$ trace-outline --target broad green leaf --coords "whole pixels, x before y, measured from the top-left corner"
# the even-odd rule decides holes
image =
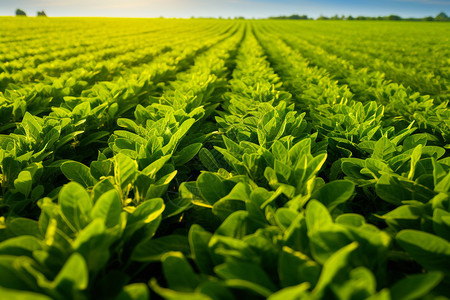
[[[219,164],[213,154],[208,149],[204,148],[203,148],[199,151],[198,156],[199,158],[202,163],[207,170],[211,172],[216,172],[218,171],[220,167]]]
[[[7,224],[7,231],[12,235],[16,236],[27,235],[36,237],[40,238],[42,235],[39,227],[39,223],[37,221],[26,218],[16,218]]]
[[[158,294],[160,296],[165,299],[172,300],[212,300],[214,299],[206,295],[196,292],[180,292],[165,288],[159,286],[155,278],[154,278],[150,280],[149,284],[152,290]]]
[[[433,229],[435,233],[441,237],[446,239],[449,240],[450,238],[450,213],[443,210],[443,209],[438,208],[434,210],[433,215]]]
[[[137,162],[124,154],[118,153],[114,158],[114,171],[116,183],[117,183],[123,192],[127,191],[128,185],[133,183],[138,169]]]
[[[28,112],[26,112],[24,116],[21,124],[24,129],[27,136],[28,137],[37,140],[41,134],[42,130],[42,126],[41,125],[38,121],[38,117],[36,117],[32,115]]]
[[[81,255],[77,253],[73,253],[64,265],[60,272],[58,274],[53,282],[54,286],[58,287],[62,289],[70,289],[85,290],[88,285],[88,269],[85,261]]]
[[[122,290],[118,296],[113,299],[115,300],[148,300],[150,295],[149,294],[148,288],[146,284],[142,283],[135,283],[124,286]]]
[[[210,257],[208,246],[209,242],[212,238],[212,234],[203,229],[200,225],[193,224],[189,231],[189,243],[191,252],[194,260],[197,266],[202,273],[212,274],[214,264],[213,263]]]
[[[61,170],[65,176],[69,179],[74,181],[80,184],[85,188],[94,186],[98,181],[92,176],[88,167],[81,163],[76,161],[67,161],[61,165]]]
[[[187,237],[183,235],[171,234],[172,235],[163,236],[155,239],[151,239],[137,245],[133,250],[131,257],[131,259],[135,261],[146,262],[150,262],[159,261],[166,253],[174,251],[179,251],[186,255],[188,255],[190,251]]]
[[[235,299],[235,298],[232,292],[227,288],[225,283],[222,281],[216,281],[210,280],[212,281],[204,281],[197,287],[196,291],[200,293],[208,296],[216,300],[222,300]]]
[[[372,156],[372,158],[375,158],[383,160],[384,159],[389,158],[388,156],[396,151],[395,145],[387,138],[386,137],[382,137],[381,139],[376,142]]]
[[[248,215],[248,211],[236,211],[227,217],[216,231],[215,234],[224,236],[235,237],[240,237],[245,236],[247,227],[245,226]]]
[[[375,277],[370,270],[364,267],[358,267],[351,270],[347,276],[349,277],[347,281],[341,282],[337,281],[332,283],[330,287],[338,299],[367,299],[376,292],[376,281]]]
[[[337,217],[335,221],[337,223],[351,226],[358,227],[359,227],[365,224],[365,218],[358,214],[348,213],[346,214],[342,214]]]
[[[349,181],[343,180],[337,180],[330,182],[319,188],[319,190],[314,193],[311,197],[311,199],[316,199],[318,200],[327,207],[329,211],[331,211],[340,204],[345,202],[350,199],[354,192],[355,187],[353,183]]]
[[[298,214],[299,213],[291,209],[282,207],[282,208],[277,209],[276,214],[276,219],[277,223],[281,228],[286,229],[290,226],[291,226],[295,219],[297,218]]]
[[[332,282],[335,277],[341,274],[341,272],[345,272],[346,269],[349,268],[350,260],[350,256],[359,245],[355,242],[354,242],[342,248],[332,255],[325,263],[320,277],[318,282],[313,291],[313,293],[320,297],[329,284]]]
[[[396,238],[401,247],[406,250],[408,254],[416,260],[420,265],[429,270],[440,270],[450,275],[450,243],[442,238],[428,233],[415,230],[404,230],[397,234]]]
[[[411,155],[411,159],[410,170],[408,175],[408,179],[411,180],[414,178],[414,177],[416,166],[422,154],[422,145],[419,144],[419,145],[415,147]]]
[[[308,290],[310,286],[308,282],[304,282],[300,284],[299,285],[287,287],[276,292],[271,295],[266,299],[270,300],[296,300],[306,298],[309,294]]]
[[[25,236],[20,236],[8,239],[0,243],[0,255],[28,256],[32,256],[31,255],[33,251],[41,249],[42,247],[41,241],[36,238],[36,237],[24,235]]]
[[[156,173],[164,166],[171,157],[171,155],[165,155],[150,164],[143,170],[142,169],[142,173],[152,178],[155,178]]]
[[[306,208],[305,214],[306,218],[306,223],[308,227],[308,233],[316,231],[333,223],[331,216],[328,211],[326,207],[321,203],[315,200],[311,200],[308,204]]]
[[[21,193],[27,198],[28,198],[32,188],[32,184],[33,182],[31,174],[29,171],[21,171],[18,175],[17,179],[15,179],[14,184],[15,189]]]
[[[187,260],[185,258],[182,253],[176,252],[169,252],[162,257],[162,266],[163,272],[169,288],[177,291],[184,292],[193,292],[200,283],[200,279],[194,271]]]
[[[99,160],[91,162],[90,167],[90,172],[93,177],[99,180],[104,176],[109,176],[111,175],[113,163],[110,159],[107,159],[103,160]]]
[[[116,190],[110,190],[102,195],[96,202],[90,214],[92,219],[98,218],[102,219],[105,223],[106,227],[112,227],[118,224],[119,222],[121,211],[122,213],[120,198]]]
[[[313,176],[317,174],[322,167],[326,160],[327,156],[326,152],[322,154],[320,154],[315,157],[310,161],[308,163],[306,174],[307,175],[306,179],[310,179]]]
[[[71,226],[74,231],[78,231],[82,229],[88,222],[89,218],[89,213],[92,208],[92,202],[89,195],[85,189],[79,184],[75,182],[71,182],[63,186],[59,194],[59,202],[61,209],[62,213],[67,221],[69,226]]]
[[[421,145],[424,147],[426,146],[427,140],[427,135],[425,134],[415,134],[406,138],[403,143],[403,152],[408,150],[413,149],[419,145]]]
[[[15,300],[52,300],[52,298],[47,296],[47,295],[40,294],[33,292],[21,290],[17,290],[9,289],[0,286],[0,295],[2,299]]]
[[[265,298],[269,297],[269,296],[274,292],[269,289],[268,288],[258,284],[256,284],[250,281],[241,279],[226,279],[225,282],[226,286],[235,289],[242,290],[246,290],[254,293]]]
[[[77,237],[72,245],[73,249],[84,256],[87,265],[89,270],[98,271],[103,268],[109,259],[110,255],[110,245],[113,241],[107,233],[103,220],[99,219],[94,219],[91,223],[78,233]]]
[[[176,166],[180,166],[185,164],[195,157],[200,150],[202,146],[202,143],[195,143],[185,147],[176,153],[177,154],[174,158],[174,162]]]
[[[431,291],[443,278],[442,273],[438,272],[432,272],[424,274],[417,274],[409,276],[401,280],[394,284],[391,288],[391,293],[392,299],[404,300],[408,300],[419,299],[423,297]]]
[[[284,287],[297,285],[299,281],[300,282],[309,282],[313,287],[316,283],[320,275],[321,266],[313,261],[307,256],[299,251],[295,251],[288,247],[284,246],[278,258],[278,272],[280,280],[281,285]]]
[[[138,206],[134,211],[129,217],[129,224],[136,222],[140,222],[149,223],[151,222],[160,216],[164,210],[165,207],[164,202],[161,198],[155,198],[146,201]]]
[[[215,267],[215,273],[221,277],[227,280],[236,279],[250,282],[273,292],[277,290],[276,286],[274,284],[264,270],[258,265],[252,263],[232,261],[231,260],[223,264]]]
[[[228,191],[225,186],[220,177],[212,173],[204,172],[198,177],[197,182],[197,186],[204,200],[212,205],[220,199],[228,194]]]

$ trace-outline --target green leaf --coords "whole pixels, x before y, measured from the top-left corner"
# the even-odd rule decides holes
[[[199,270],[203,273],[212,274],[213,269],[214,265],[210,257],[208,246],[209,242],[212,238],[212,234],[203,229],[200,225],[193,224],[189,231],[189,243],[191,252],[194,260]]]
[[[152,178],[155,178],[156,173],[163,168],[163,167],[171,157],[171,155],[165,155],[167,156],[162,156],[162,157],[156,160],[150,164],[143,170],[142,169],[142,173]]]
[[[353,183],[349,181],[343,180],[336,180],[328,183],[323,186],[311,196],[311,199],[316,199],[326,206],[330,212],[338,205],[345,202],[350,199],[354,192],[355,187]]]
[[[450,213],[443,210],[444,209],[436,208],[433,213],[433,229],[436,234],[443,238],[449,239],[450,237]]]
[[[280,254],[278,258],[278,272],[280,280],[282,287],[293,286],[298,284],[298,282],[309,282],[313,286],[316,284],[320,274],[321,267],[307,256],[299,251],[295,251],[289,247],[285,246]]]
[[[148,288],[146,284],[142,283],[134,283],[128,285],[124,287],[118,296],[113,299],[116,300],[148,300],[150,295],[149,294]]]
[[[212,173],[204,172],[198,177],[197,182],[197,186],[204,200],[208,203],[212,205],[220,199],[228,194],[228,191],[225,186],[220,177]]]
[[[135,222],[140,222],[149,223],[153,221],[159,217],[163,212],[165,207],[164,202],[161,198],[153,198],[155,199],[150,199],[139,205],[129,217],[129,221],[128,224],[131,224]]]
[[[120,198],[116,190],[111,190],[103,194],[102,194],[95,204],[91,212],[91,218],[93,219],[98,218],[102,219],[105,223],[106,227],[112,227],[118,224],[120,219],[121,209],[121,205]]]
[[[364,267],[357,267],[349,272],[345,272],[342,276],[337,276],[335,281],[330,284],[330,288],[335,295],[336,299],[367,299],[376,292],[376,281],[375,277],[370,270]]]
[[[434,287],[438,285],[443,278],[442,273],[438,272],[432,272],[424,274],[417,274],[409,276],[401,280],[396,283],[391,288],[391,293],[392,299],[401,300],[410,300],[419,299],[423,297],[429,293]]]
[[[26,236],[22,236],[10,238],[0,243],[0,255],[28,256],[31,256],[32,252],[36,250],[40,250],[42,247],[41,241],[35,237],[31,236],[24,235]]]
[[[27,136],[27,137],[31,138],[35,140],[38,140],[39,136],[40,136],[42,131],[42,127],[38,121],[37,122],[38,118],[36,117],[35,117],[28,112],[26,112],[24,116],[21,124],[24,129]]]
[[[415,230],[403,230],[397,234],[396,238],[401,247],[407,251],[420,265],[429,270],[440,270],[450,275],[450,243],[447,241],[437,236],[428,233]]]
[[[435,187],[435,191],[439,192],[448,193],[450,189],[450,171],[446,176],[439,181],[439,182]]]
[[[91,175],[89,167],[88,167],[81,163],[76,161],[67,161],[60,166],[61,170],[64,175],[69,179],[79,183],[85,188],[94,186],[98,181]]]
[[[236,211],[226,218],[220,226],[216,231],[215,234],[225,236],[234,237],[238,237],[245,236],[246,232],[246,226],[245,226],[248,215],[248,211]]]
[[[362,216],[358,214],[349,213],[347,214],[342,214],[337,217],[335,221],[337,223],[355,227],[359,227],[365,224],[365,218]]]
[[[81,255],[77,253],[73,253],[64,265],[60,272],[58,274],[53,282],[53,285],[61,289],[72,290],[72,289],[83,290],[87,288],[88,284],[88,269],[85,261]]]
[[[424,132],[424,134],[415,134],[408,137],[404,140],[403,145],[403,152],[407,151],[408,150],[413,149],[419,145],[421,145],[424,147],[426,146],[427,140],[427,136]]]
[[[7,232],[14,236],[28,235],[40,238],[42,235],[39,227],[39,223],[37,221],[25,218],[16,218],[7,224]]]
[[[67,221],[69,226],[75,231],[81,230],[88,222],[89,218],[89,213],[92,208],[92,203],[89,195],[85,189],[79,184],[75,182],[71,182],[63,186],[59,194],[59,202],[61,209],[63,215]]]
[[[308,299],[307,297],[309,294],[308,290],[310,286],[309,282],[304,282],[300,284],[299,285],[287,287],[278,291],[278,292],[274,293],[267,298],[269,300],[293,300],[304,299],[302,298]]]
[[[384,137],[381,138],[381,139],[376,142],[372,156],[372,158],[375,158],[383,160],[384,159],[389,158],[390,154],[391,154],[397,151],[396,150],[395,146],[388,138]]]
[[[161,215],[165,208],[164,201],[159,198],[154,198],[146,201],[138,206],[133,212],[134,213],[128,215],[127,225],[125,229],[124,238],[125,240],[132,237],[134,233],[144,227],[146,232],[146,237],[144,241],[151,238],[155,233],[162,219]],[[143,241],[140,241],[141,244]]]
[[[200,280],[198,276],[194,271],[188,262],[185,258],[182,253],[176,252],[169,252],[162,257],[162,264],[163,272],[169,288],[177,291],[184,292],[193,292],[199,284]]]
[[[15,189],[19,192],[23,194],[27,199],[32,189],[32,177],[30,172],[28,171],[21,171],[18,175],[17,179],[15,179],[14,184]]]
[[[308,162],[306,174],[306,178],[307,180],[311,178],[319,172],[319,171],[325,162],[327,157],[327,154],[325,153],[318,155]]]
[[[150,262],[159,261],[167,253],[173,251],[179,251],[186,255],[190,254],[189,253],[189,246],[187,237],[183,235],[171,234],[173,235],[163,236],[155,239],[151,239],[137,245],[133,250],[131,257],[131,259],[135,261],[146,262]]]
[[[103,268],[109,259],[110,255],[109,247],[113,239],[107,234],[105,226],[102,220],[98,219],[95,219],[87,226],[79,232],[75,240],[72,244],[74,250],[83,255],[89,270],[94,271],[98,271]]]
[[[203,165],[208,171],[212,172],[216,172],[219,170],[220,166],[213,154],[208,149],[204,148],[202,148],[199,152],[198,156]]]
[[[215,300],[226,300],[235,299],[235,298],[232,292],[227,288],[225,283],[221,281],[204,281],[197,287],[196,291],[200,293],[208,296]]]
[[[223,264],[215,267],[215,272],[221,277],[227,280],[237,279],[240,280],[250,282],[265,289],[267,289],[273,292],[277,290],[277,288],[263,269],[258,265],[251,263],[240,261],[231,260]]]
[[[1,299],[16,300],[51,300],[53,299],[45,295],[39,294],[34,292],[19,290],[8,289],[0,286],[0,296],[3,298]]]
[[[411,155],[411,158],[410,171],[408,175],[408,179],[411,180],[414,178],[414,177],[416,166],[422,154],[422,145],[419,144],[419,145],[415,147]]]
[[[124,154],[118,153],[114,158],[115,163],[114,166],[114,171],[116,183],[119,185],[122,191],[127,191],[128,185],[133,183],[137,172],[138,168],[137,162]]]
[[[349,267],[350,261],[350,255],[358,246],[357,242],[353,242],[334,253],[325,263],[320,277],[318,282],[313,291],[313,294],[316,294],[319,299],[324,291],[334,279],[337,276],[343,272]]]
[[[172,158],[174,158],[174,162],[176,166],[180,166],[185,164],[195,157],[200,150],[202,146],[202,143],[195,143],[185,147],[176,153],[177,155]]]
[[[111,174],[112,168],[112,162],[109,158],[104,160],[99,160],[91,162],[90,167],[90,172],[93,177],[99,180],[104,176],[109,176],[113,174]]]
[[[214,299],[206,295],[197,292],[191,293],[193,292],[180,292],[165,288],[160,287],[157,283],[156,279],[154,278],[150,280],[149,284],[153,291],[154,291],[163,298],[169,300],[212,300]]]
[[[315,200],[311,200],[308,204],[306,208],[305,214],[306,218],[306,222],[308,229],[308,233],[311,233],[320,229],[328,225],[333,224],[332,218],[327,209],[323,204]]]

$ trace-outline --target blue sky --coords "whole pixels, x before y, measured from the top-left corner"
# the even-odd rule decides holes
[[[345,0],[339,1],[333,0],[208,0],[0,0],[0,15],[13,15],[17,7],[26,11],[28,15],[34,16],[38,10],[43,10],[50,16],[94,16],[127,17],[180,17],[187,18],[192,16],[215,17],[244,16],[249,18],[253,17],[258,18],[276,15],[305,14],[311,17],[322,15],[330,16],[336,14],[373,16],[395,14],[404,17],[421,17],[430,15],[434,16],[443,11],[450,15],[450,0]]]

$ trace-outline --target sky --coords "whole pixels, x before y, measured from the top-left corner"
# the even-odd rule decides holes
[[[165,17],[169,18],[210,17],[226,17],[242,16],[249,18],[264,18],[270,16],[298,14],[306,14],[310,17],[341,15],[385,16],[393,14],[405,17],[413,17],[436,16],[439,12],[444,12],[450,15],[450,0],[314,0],[175,0],[0,0],[0,16],[14,15],[16,8],[24,10],[29,16],[35,16],[38,10],[44,10],[48,16],[88,16],[111,17]]]

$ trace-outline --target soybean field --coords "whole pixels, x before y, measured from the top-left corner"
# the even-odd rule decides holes
[[[377,300],[446,299],[450,297],[450,114],[450,22],[236,20],[200,19],[50,18],[0,17],[0,299],[72,300],[105,299],[128,300],[164,299],[183,300],[256,299],[287,300],[308,299]]]

